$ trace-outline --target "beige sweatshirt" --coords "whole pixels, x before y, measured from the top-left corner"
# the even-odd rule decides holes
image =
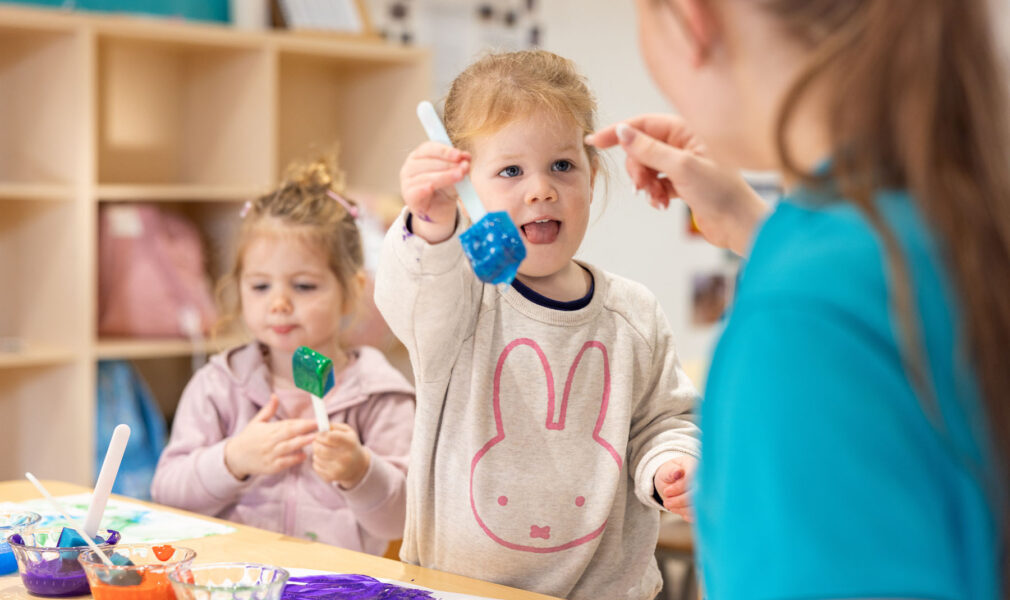
[[[464,222],[450,240],[433,245],[407,232],[404,212],[386,235],[374,298],[385,319],[409,351],[416,381],[417,407],[407,485],[407,514],[401,557],[406,562],[565,598],[652,599],[662,584],[654,556],[661,506],[655,499],[653,478],[660,465],[681,453],[698,456],[697,430],[690,415],[697,393],[679,366],[669,325],[655,297],[643,286],[586,265],[595,280],[595,292],[588,306],[574,311],[553,310],[529,301],[513,288],[481,284],[470,269],[457,238]]]

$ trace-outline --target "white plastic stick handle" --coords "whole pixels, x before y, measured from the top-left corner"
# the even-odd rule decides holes
[[[432,141],[452,146],[451,141],[433,105],[428,101],[421,101],[417,108],[417,115],[428,137]],[[486,212],[468,176],[455,184],[455,188],[472,222],[476,222],[484,216]]]
[[[317,424],[318,430],[321,432],[326,432],[330,430],[330,425],[328,415],[323,400],[313,394],[310,394],[312,398],[312,404]]]
[[[84,523],[84,529],[88,536],[96,536],[112,488],[120,466],[130,435],[130,427],[124,423],[115,427],[97,480],[87,514]]]
[[[26,472],[25,476],[50,503],[57,515],[67,522],[69,527],[77,532],[108,567],[115,568],[116,566],[99,548],[90,535],[89,535],[76,525],[74,521],[63,511],[62,507],[57,501],[46,489],[36,477],[31,472]]]

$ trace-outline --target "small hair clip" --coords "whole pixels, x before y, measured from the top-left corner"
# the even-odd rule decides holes
[[[252,208],[252,201],[247,200],[243,205],[240,211],[240,218],[244,219]]]
[[[358,208],[352,204],[346,199],[331,189],[328,189],[326,194],[342,205],[352,217],[356,219],[358,216]]]

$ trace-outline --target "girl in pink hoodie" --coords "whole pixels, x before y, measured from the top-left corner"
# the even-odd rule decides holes
[[[241,317],[255,341],[216,355],[196,373],[184,391],[173,423],[171,439],[159,462],[151,488],[155,502],[355,550],[381,555],[390,540],[402,537],[405,515],[405,476],[414,412],[412,385],[376,350],[368,347],[346,348],[339,336],[361,296],[365,281],[356,206],[342,195],[343,178],[331,156],[310,164],[294,166],[280,188],[245,205],[232,270],[221,283],[221,289],[236,291],[230,317]],[[309,394],[294,387],[291,355],[303,344],[333,359],[336,385],[324,398],[331,426],[328,432],[317,432]]]

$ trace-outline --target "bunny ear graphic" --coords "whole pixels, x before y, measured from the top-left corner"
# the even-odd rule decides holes
[[[527,338],[517,338],[508,344],[503,350],[497,362],[493,383],[493,411],[498,435],[492,441],[492,445],[505,437],[505,422],[515,423],[519,419],[528,419],[528,412],[518,406],[508,405],[504,416],[502,409],[502,396],[509,397],[510,388],[530,389],[532,387],[539,389],[536,384],[539,380],[539,374],[535,374],[535,361],[538,359],[545,378],[547,402],[549,406],[553,406],[555,395],[554,381],[552,371],[545,354],[541,348],[534,340]],[[532,359],[527,352],[523,352],[526,356],[517,355],[510,359],[510,354],[524,346],[533,350],[537,359]],[[511,366],[508,373],[504,372],[507,360],[521,361],[524,366],[529,364],[529,369],[516,369],[515,365]],[[522,381],[509,380],[509,376],[513,378],[518,374],[524,374]]]
[[[547,429],[564,429],[569,398],[585,398],[587,402],[600,397],[600,406],[592,433],[593,440],[607,451],[615,461],[620,469],[623,465],[623,460],[611,444],[601,437],[601,431],[607,415],[611,385],[608,353],[605,345],[597,341],[589,341],[583,345],[572,364],[566,381],[560,409],[552,422],[551,417],[554,413],[552,397],[548,417]],[[593,349],[597,352],[588,352]]]

